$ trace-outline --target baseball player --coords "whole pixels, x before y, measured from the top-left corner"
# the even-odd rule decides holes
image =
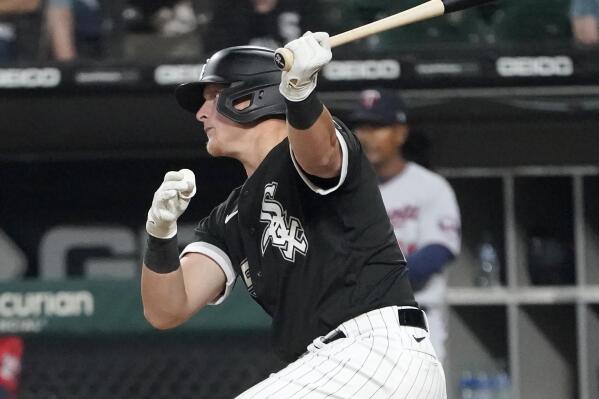
[[[309,33],[287,44],[296,59],[290,72],[281,72],[274,66],[272,50],[247,46],[227,48],[214,54],[206,63],[199,81],[180,86],[175,93],[181,106],[195,114],[208,137],[207,150],[212,156],[229,156],[241,162],[249,178],[197,225],[196,240],[178,254],[176,219],[184,212],[196,191],[193,173],[188,170],[168,172],[153,199],[145,228],[149,234],[142,275],[142,295],[145,317],[157,328],[176,327],[208,304],[218,305],[227,298],[238,276],[256,302],[272,317],[272,342],[275,352],[290,365],[238,396],[242,398],[446,398],[445,375],[430,343],[426,315],[417,307],[408,279],[404,256],[397,244],[378,189],[376,177],[356,137],[340,122],[334,121],[315,93],[318,72],[332,59],[327,33]]]
[[[444,302],[446,279],[443,272],[446,265],[458,255],[460,250],[460,214],[453,189],[443,177],[413,162],[408,161],[403,157],[402,149],[409,133],[405,106],[397,91],[370,89],[362,92],[350,119],[367,156],[373,165],[377,174],[382,197],[400,247],[406,253],[410,280],[415,291],[417,303],[426,308],[431,332],[431,339],[439,360],[443,362],[445,355],[445,341],[447,336],[446,317]]]

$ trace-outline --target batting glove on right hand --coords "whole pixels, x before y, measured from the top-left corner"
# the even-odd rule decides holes
[[[151,207],[148,212],[148,216],[146,224],[146,229],[149,234],[157,238],[166,239],[174,237],[177,232],[177,226],[176,221],[187,208],[189,202],[196,192],[195,175],[190,169],[182,169],[178,171],[171,171],[166,174],[163,182],[154,195]]]
[[[282,72],[282,77],[279,89],[280,93],[290,101],[298,102],[307,98],[316,86],[318,73],[332,58],[329,36],[327,32],[319,32],[313,33],[308,31],[302,37],[288,43],[285,47],[293,52],[293,63],[291,69],[286,72]]]

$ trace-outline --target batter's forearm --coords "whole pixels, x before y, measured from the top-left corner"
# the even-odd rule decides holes
[[[152,326],[159,329],[166,329],[176,327],[185,321],[189,317],[187,310],[187,298],[184,281],[183,274],[180,268],[170,273],[165,274],[157,273],[151,270],[144,264],[142,269],[141,284],[141,291],[144,314],[145,317]]]
[[[338,143],[332,118],[328,110],[318,100],[315,93],[312,93],[305,104],[288,102],[288,135],[293,154],[303,170],[309,174],[320,177],[327,178],[338,176],[341,168],[341,151]]]
[[[160,239],[149,235],[143,263],[141,281],[141,291],[145,318],[155,327],[161,329],[171,328],[180,324],[185,320],[187,299],[183,274],[180,261],[177,240],[176,236],[166,239]],[[154,227],[157,225],[147,222],[150,226]]]

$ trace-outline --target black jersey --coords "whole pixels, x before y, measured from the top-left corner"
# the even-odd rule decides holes
[[[272,318],[273,349],[285,360],[295,360],[313,339],[328,332],[343,322],[367,311],[391,305],[416,305],[408,279],[405,259],[397,243],[378,188],[375,174],[354,134],[341,124],[337,124],[337,136],[342,148],[342,170],[338,179],[323,179],[306,175],[292,155],[287,138],[271,150],[253,174],[222,203],[200,222],[196,230],[197,242],[190,244],[185,252],[202,252],[214,259],[223,269],[227,277],[227,287],[223,296],[228,294],[237,276],[241,277],[251,295]]]

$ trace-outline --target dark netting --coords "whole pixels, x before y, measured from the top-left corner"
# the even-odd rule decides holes
[[[33,337],[26,339],[19,399],[92,399],[171,398],[217,399],[232,398],[284,366],[269,351],[267,334],[210,335],[194,336],[184,335],[160,335],[101,338]]]

